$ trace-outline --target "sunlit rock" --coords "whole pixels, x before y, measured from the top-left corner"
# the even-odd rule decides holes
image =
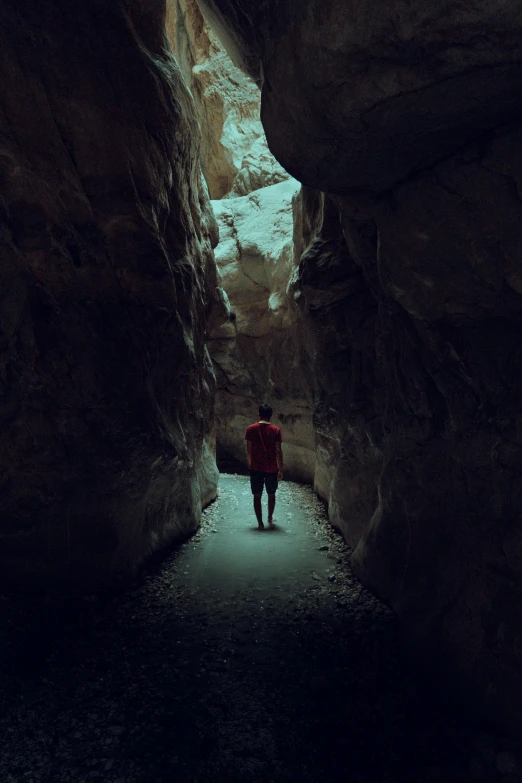
[[[283,429],[287,475],[312,482],[314,467],[314,439],[310,408],[301,380],[295,328],[295,308],[287,296],[287,287],[295,267],[292,239],[292,198],[299,186],[270,154],[259,117],[260,93],[257,85],[233,64],[213,33],[206,25],[195,2],[169,3],[168,31],[188,83],[194,95],[203,134],[202,161],[219,227],[219,244],[216,250],[224,296],[213,309],[210,346],[217,380],[217,447],[222,465],[245,464],[244,437],[246,426],[256,418],[259,403],[266,399],[273,404],[276,419]]]
[[[216,404],[216,424],[220,457],[245,462],[244,433],[247,426],[257,419],[259,402],[268,401],[274,408],[274,423],[283,428],[284,458],[287,475],[302,480],[313,480],[315,458],[313,429],[309,401],[304,394],[296,332],[296,312],[292,297],[288,297],[288,285],[295,268],[293,244],[292,201],[300,186],[294,179],[260,189],[247,196],[214,201],[213,206],[220,230],[220,242],[216,249],[216,259],[221,276],[221,281],[229,300],[230,314],[212,331],[209,345],[216,370],[218,389]]]
[[[250,0],[202,0],[201,6],[235,62],[262,85],[262,118],[271,150],[291,174],[310,187],[330,194],[298,216],[306,238],[298,241],[304,253],[293,291],[302,313],[306,371],[314,396],[318,443],[316,487],[329,502],[332,519],[357,547],[353,561],[360,577],[397,610],[405,636],[421,650],[429,668],[443,660],[489,712],[512,725],[522,726],[522,624],[519,611],[522,565],[518,528],[522,512],[520,465],[522,461],[521,320],[522,131],[520,123],[522,6],[515,0],[389,3],[310,0],[272,4]]]
[[[259,117],[260,93],[257,85],[233,64],[214,34],[205,23],[195,0],[167,0],[167,32],[186,81],[193,94],[202,134],[202,164],[211,197],[218,200],[230,193],[244,195],[259,188],[287,179],[289,176],[268,150],[264,131]]]

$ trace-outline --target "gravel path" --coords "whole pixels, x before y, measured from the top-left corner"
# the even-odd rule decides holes
[[[255,529],[248,480],[242,476],[221,476],[219,500],[206,511],[200,532],[165,558],[129,591],[116,596],[90,597],[82,602],[42,601],[24,605],[8,599],[0,602],[3,675],[0,680],[5,707],[0,722],[0,783],[30,783],[54,781],[120,783],[276,781],[380,783],[405,781],[457,783],[479,779],[503,780],[496,765],[499,752],[519,763],[511,748],[497,745],[494,740],[457,731],[448,718],[436,714],[399,664],[395,624],[391,613],[362,588],[348,569],[348,549],[326,523],[324,509],[309,488],[283,482],[278,494],[277,529],[260,533]]]

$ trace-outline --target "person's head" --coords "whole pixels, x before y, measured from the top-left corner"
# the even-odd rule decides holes
[[[264,402],[259,408],[259,415],[260,419],[266,421],[270,421],[273,411],[271,406]]]

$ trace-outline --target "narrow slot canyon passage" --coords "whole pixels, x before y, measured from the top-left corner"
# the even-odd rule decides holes
[[[479,2],[296,0],[98,0],[3,0],[0,15],[0,547],[0,783],[341,783],[522,783],[522,177],[522,3],[512,0]],[[246,470],[280,474],[280,461],[245,459],[245,432],[268,406],[282,435],[285,479],[277,495],[276,530],[257,531]]]
[[[6,783],[37,781],[127,783],[173,781],[365,781],[468,781],[469,744],[445,716],[439,717],[400,665],[394,616],[350,575],[347,547],[326,523],[325,509],[308,487],[283,481],[278,494],[275,531],[256,531],[248,477],[221,475],[218,499],[205,513],[201,531],[172,552],[131,590],[112,600],[86,602],[87,609],[63,624],[32,601],[27,616],[10,602],[2,602],[2,650],[8,653],[1,686],[11,705],[0,722],[0,780]]]

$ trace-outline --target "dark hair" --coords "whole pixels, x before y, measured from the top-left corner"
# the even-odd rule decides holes
[[[273,411],[271,406],[264,402],[259,408],[259,415],[262,420],[270,421]]]

